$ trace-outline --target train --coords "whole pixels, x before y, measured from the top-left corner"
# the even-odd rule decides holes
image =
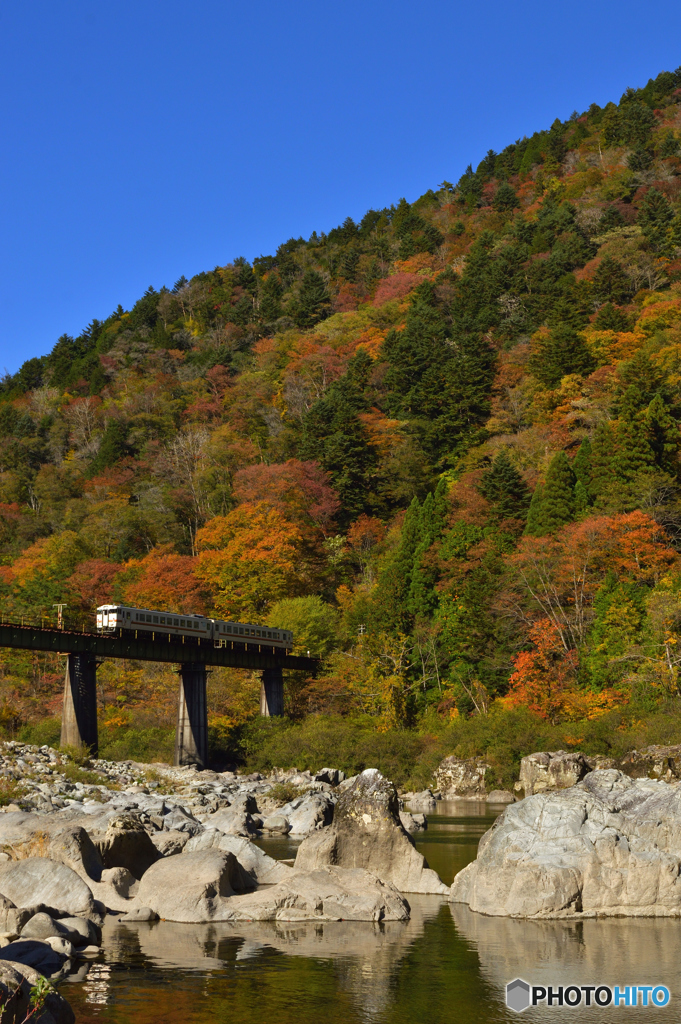
[[[214,647],[255,646],[281,650],[286,653],[293,648],[293,635],[291,631],[266,626],[215,619],[193,613],[182,614],[118,604],[110,604],[97,607],[97,631],[104,634],[126,636],[171,642],[175,639],[182,643],[213,643]]]

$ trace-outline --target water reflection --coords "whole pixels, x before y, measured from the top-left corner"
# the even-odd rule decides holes
[[[458,934],[469,942],[478,954],[481,974],[489,983],[499,1000],[503,1000],[506,983],[519,976],[535,985],[616,985],[665,984],[673,994],[667,1008],[636,1008],[636,1020],[653,1016],[656,1021],[681,1021],[678,955],[679,922],[672,919],[626,918],[573,921],[528,921],[489,917],[471,912],[465,905],[453,904],[451,911]],[[571,1021],[614,1019],[618,1011],[582,1007],[569,1010]],[[523,1019],[538,1021],[556,1021],[558,1014],[569,1011],[537,1007],[523,1012]]]
[[[243,923],[231,924],[120,923],[112,917],[105,920],[103,952],[86,979],[64,988],[79,1024],[232,1024],[262,1024],[266,1019],[285,1024],[413,1024],[425,1018],[435,1024],[507,1024],[520,1018],[504,1006],[505,983],[519,975],[536,984],[663,983],[676,995],[676,938],[679,922],[629,919],[575,922],[527,922],[473,915],[464,905],[448,905],[440,897],[410,896],[411,920],[380,925],[358,922]],[[479,839],[502,808],[461,801],[440,804],[416,843],[445,881],[475,856]],[[570,1021],[610,1022],[620,1018],[610,1010],[570,1010]],[[637,1009],[637,1019],[654,1018],[665,1023],[681,1019],[674,1000],[667,1009]],[[295,855],[295,840],[262,840],[262,847],[286,859]],[[524,1021],[559,1021],[567,1010],[536,1008],[521,1015]]]

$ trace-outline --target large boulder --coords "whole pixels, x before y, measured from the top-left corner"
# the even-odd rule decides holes
[[[307,872],[295,871],[283,882],[252,894],[232,897],[227,903],[225,921],[262,921],[271,920],[291,922],[306,920],[329,921],[406,921],[409,917],[409,905],[393,885],[379,880],[372,874],[362,869],[331,868]]]
[[[136,906],[149,908],[163,919],[182,922],[200,922],[214,920],[225,920],[227,897],[253,888],[253,881],[241,867],[234,854],[214,849],[208,849],[162,859],[153,864],[142,877],[135,902]]]
[[[681,916],[681,785],[645,779],[632,780],[618,770],[593,771],[571,788],[533,795],[507,808],[480,841],[477,858],[455,877],[449,900],[468,904],[471,909],[489,915],[536,918],[598,916]]]
[[[523,791],[526,797],[541,792],[550,791],[572,787],[582,779],[592,770],[587,760],[582,753],[558,750],[554,752],[537,752],[522,758],[521,762],[519,783],[515,785],[519,791]]]
[[[255,835],[259,832],[259,820],[254,817],[257,813],[257,807],[254,797],[249,794],[238,794],[229,807],[221,809],[205,817],[203,821],[206,828],[216,828],[226,834],[240,835],[247,837]]]
[[[490,766],[480,759],[461,759],[452,755],[442,761],[434,773],[435,786],[440,792],[443,799],[485,799],[486,793],[485,779],[486,773]]]
[[[12,812],[0,816],[0,840],[5,851],[15,860],[37,857],[45,857],[67,865],[83,878],[98,881],[101,875],[102,863],[98,852],[85,828],[76,821],[63,820],[60,816],[50,817],[20,812]]]
[[[660,745],[654,745],[638,750],[634,750],[628,753],[614,765],[624,773],[633,778],[649,778],[669,782],[673,782],[681,779],[681,745],[664,746]]]
[[[31,988],[38,984],[41,976],[37,970],[25,964],[4,957],[0,962],[0,1004],[2,1008],[2,1024],[22,1024],[29,1018],[36,1024],[75,1024],[75,1015],[67,1002],[55,989],[48,993],[42,1011],[31,1017]],[[4,947],[4,954],[8,947]]]
[[[295,871],[311,871],[332,866],[365,869],[384,882],[389,882],[402,892],[417,893],[446,893],[448,889],[415,848],[412,840],[400,823],[398,798],[393,783],[386,779],[375,769],[368,769],[357,776],[352,785],[342,791],[336,805],[333,825],[313,833],[304,840],[298,850],[295,863]]]
[[[94,841],[105,869],[126,868],[135,878],[140,879],[147,869],[158,860],[161,855],[137,817],[130,815],[122,815],[111,819],[104,835],[97,835]]]
[[[291,835],[307,835],[316,829],[330,824],[333,819],[334,811],[334,802],[326,793],[305,793],[279,808],[277,814],[285,817],[291,826],[290,831]]]
[[[28,859],[10,862],[0,866],[0,891],[18,907],[29,907],[40,904],[59,915],[83,917],[98,917],[92,892],[89,886],[74,870],[62,863],[43,857],[33,857]]]
[[[411,813],[429,813],[437,809],[437,802],[431,790],[427,789],[419,792],[405,798]]]
[[[3,958],[33,968],[41,974],[47,977],[52,977],[60,973],[64,963],[65,957],[62,953],[55,951],[47,941],[32,939],[26,939],[22,937],[10,943],[2,948]]]
[[[254,885],[263,884],[274,884],[288,879],[292,872],[292,867],[271,857],[244,837],[225,834],[215,829],[210,829],[197,836],[190,838],[184,849],[185,854],[208,850],[216,850],[233,854],[252,880]]]

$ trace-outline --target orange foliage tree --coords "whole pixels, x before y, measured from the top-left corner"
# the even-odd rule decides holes
[[[529,638],[536,648],[532,651],[520,653],[513,658],[515,670],[509,681],[509,692],[504,702],[511,706],[523,705],[544,718],[556,721],[564,709],[566,697],[576,689],[576,670],[579,662],[576,650],[565,650],[560,632],[550,619],[542,619],[530,629]]]
[[[505,595],[521,618],[534,620],[537,614],[553,623],[566,652],[584,642],[591,620],[594,595],[610,570],[622,581],[653,586],[678,560],[678,555],[670,546],[664,530],[646,513],[639,510],[630,513],[590,518],[578,523],[569,524],[554,535],[522,538],[517,550],[508,560],[511,571],[510,587]]]
[[[260,619],[272,601],[299,592],[301,583],[300,548],[302,537],[298,528],[267,502],[241,504],[226,516],[216,516],[197,533],[199,554],[195,571],[197,578],[212,592],[215,611],[226,618]]]
[[[317,528],[325,534],[333,524],[333,520],[340,507],[340,501],[330,482],[330,476],[317,462],[291,459],[284,463],[271,465],[257,464],[241,469],[235,474],[234,493],[239,501],[250,503],[267,502],[289,519],[293,520],[302,529]]]
[[[205,613],[208,597],[205,587],[194,573],[198,559],[174,553],[165,546],[158,546],[142,559],[129,561],[119,574],[117,581],[124,599],[129,603],[138,606],[155,608],[178,613]]]

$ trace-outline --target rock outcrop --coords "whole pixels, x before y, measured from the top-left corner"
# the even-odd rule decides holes
[[[135,902],[137,906],[148,907],[162,919],[185,922],[196,922],[225,919],[225,908],[229,898],[254,887],[253,880],[242,868],[233,853],[210,849],[162,859],[150,867],[142,878]]]
[[[520,778],[515,789],[527,797],[536,793],[568,788],[582,780],[592,769],[584,755],[579,752],[568,752],[560,750],[553,752],[536,752],[521,759]]]
[[[489,915],[535,918],[599,916],[681,916],[681,785],[645,779],[632,780],[617,770],[592,771],[571,788],[536,794],[508,807],[480,841],[477,859],[455,876],[449,900],[468,904],[471,909]]]
[[[485,776],[490,766],[480,759],[461,759],[452,755],[443,760],[434,773],[435,786],[440,792],[443,799],[485,799],[486,795]]]
[[[343,790],[336,805],[333,824],[307,837],[299,847],[295,863],[295,871],[312,871],[333,866],[365,869],[383,881],[392,883],[400,892],[415,893],[447,893],[447,888],[428,866],[423,855],[416,850],[410,837],[400,823],[397,794],[394,785],[375,769],[368,769],[360,774],[351,785]]]

